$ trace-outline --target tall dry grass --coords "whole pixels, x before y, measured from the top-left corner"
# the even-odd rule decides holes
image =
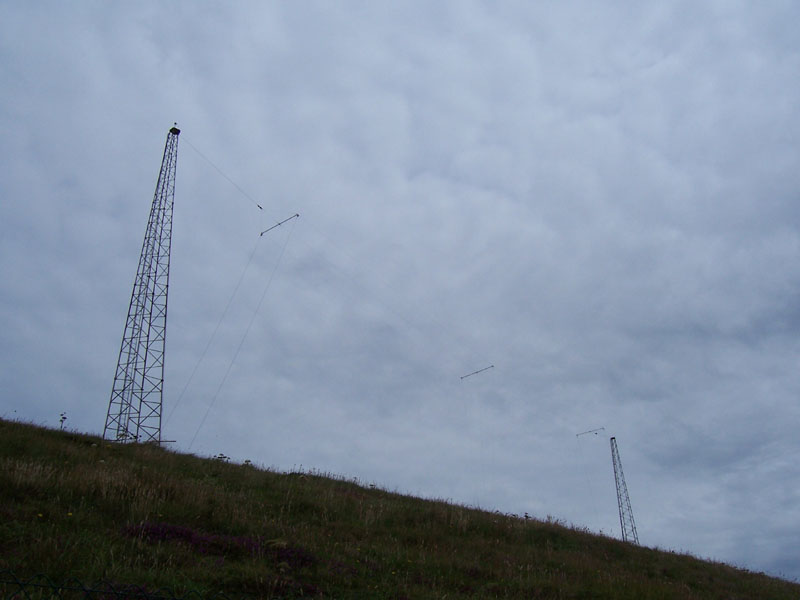
[[[72,432],[52,431],[16,422],[0,421],[0,569],[10,569],[23,576],[43,572],[53,579],[75,577],[85,582],[102,580],[184,590],[218,591],[250,597],[401,598],[776,598],[800,598],[800,585],[675,553],[637,547],[553,522],[492,513],[443,501],[421,500],[317,472],[279,473],[264,469],[175,453],[150,445],[120,445]]]

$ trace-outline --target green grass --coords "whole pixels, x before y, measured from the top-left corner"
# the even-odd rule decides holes
[[[58,582],[73,577],[86,583],[99,581],[172,589],[177,595],[193,589],[205,594],[221,591],[231,597],[291,598],[550,598],[691,599],[800,598],[800,585],[684,555],[635,546],[551,522],[497,514],[446,502],[419,499],[316,473],[283,473],[176,453],[150,445],[122,445],[105,442],[96,437],[0,420],[0,567],[23,577],[41,573]]]

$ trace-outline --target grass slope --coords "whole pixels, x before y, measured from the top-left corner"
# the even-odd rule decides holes
[[[177,595],[193,589],[205,594],[222,591],[230,597],[295,598],[631,598],[733,599],[738,598],[799,599],[800,585],[692,557],[635,546],[554,523],[522,519],[438,501],[424,500],[363,486],[352,481],[310,473],[289,474],[175,453],[150,445],[113,445],[96,437],[0,420],[0,567],[23,577],[43,573],[56,582],[73,577],[85,582],[105,581],[172,589]]]

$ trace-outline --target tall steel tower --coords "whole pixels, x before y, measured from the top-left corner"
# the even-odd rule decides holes
[[[174,127],[168,131],[162,162],[142,247],[125,326],[104,429],[104,439],[125,442],[161,442],[161,425],[170,251],[179,129]]]
[[[619,515],[623,541],[630,541],[638,545],[639,541],[623,471],[615,437],[611,437],[610,442],[617,495],[619,511]]]

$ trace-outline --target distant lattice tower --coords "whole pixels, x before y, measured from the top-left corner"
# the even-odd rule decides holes
[[[623,471],[615,437],[611,437],[610,441],[617,496],[619,511],[619,515],[623,541],[629,541],[638,545],[639,541]]]
[[[161,442],[161,426],[170,252],[179,128],[173,126],[168,133],[160,171],[145,234],[126,321],[104,429],[104,439],[125,442]]]

